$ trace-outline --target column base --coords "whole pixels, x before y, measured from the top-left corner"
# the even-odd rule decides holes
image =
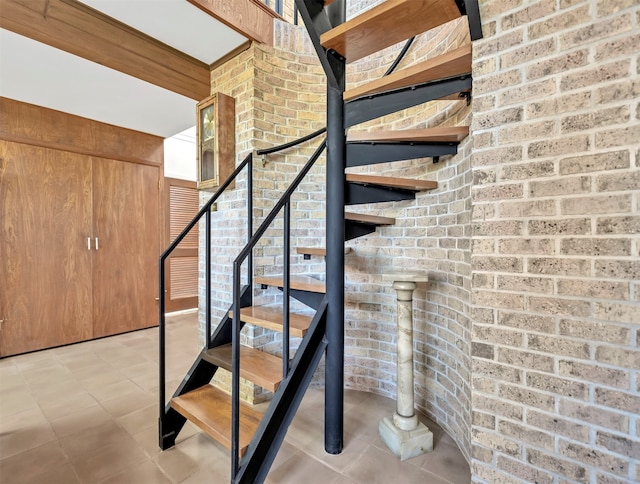
[[[413,430],[401,430],[394,425],[392,417],[384,417],[379,424],[379,434],[382,440],[391,451],[403,461],[420,455],[433,450],[433,434],[424,424],[419,423],[417,428]]]

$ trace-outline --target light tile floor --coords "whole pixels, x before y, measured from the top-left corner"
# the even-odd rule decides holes
[[[229,483],[229,460],[227,451],[188,423],[174,448],[161,452],[157,444],[158,380],[157,328],[0,360],[0,483],[5,484],[82,484]],[[378,420],[394,411],[394,400],[347,389],[345,396],[345,448],[340,456],[327,455],[323,449],[323,391],[308,390],[266,481],[272,484],[373,484],[418,483],[423,484],[470,483],[469,467],[451,438],[432,422],[422,419],[434,432],[435,447],[433,452],[402,463],[388,451],[377,435]],[[173,391],[198,352],[196,313],[182,313],[168,318],[168,393]]]

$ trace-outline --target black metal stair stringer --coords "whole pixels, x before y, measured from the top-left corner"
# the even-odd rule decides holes
[[[358,182],[347,182],[345,196],[345,204],[350,205],[407,200],[415,199],[416,190],[388,187]]]
[[[472,78],[470,73],[466,75],[453,77],[375,94],[367,95],[345,102],[345,128],[430,101],[435,100],[471,89],[472,85]]]
[[[204,347],[172,396],[174,398],[189,392],[209,383],[219,368],[205,360],[203,356],[207,350],[230,343],[232,334],[231,327],[232,322],[227,311],[211,337],[209,345]],[[171,407],[170,403],[166,403],[164,414],[159,417],[159,445],[161,449],[165,450],[175,445],[175,441],[179,433],[186,422],[186,418]],[[250,306],[251,302],[251,292],[250,285],[243,287],[241,297],[242,307]]]
[[[327,345],[325,334],[327,301],[325,297],[320,305],[304,338],[294,357],[289,375],[285,378],[274,395],[273,399],[254,436],[245,456],[241,462],[236,478],[232,483],[243,484],[252,484],[264,481],[283,441],[289,426],[297,410]]]
[[[377,226],[374,224],[359,222],[357,221],[345,220],[345,241],[351,240],[360,237],[370,234],[376,231]]]
[[[317,311],[321,303],[324,298],[325,294],[309,291],[291,288],[289,290],[289,295],[300,302],[313,309]],[[278,290],[283,291],[282,285],[278,285]],[[269,286],[263,285],[263,289]]]
[[[455,142],[376,142],[358,141],[358,142],[347,142],[347,167],[353,167],[387,162],[453,155],[457,153],[459,143]]]
[[[317,310],[323,299],[326,294],[312,292],[295,289],[290,289],[290,296],[308,306],[313,309]]]

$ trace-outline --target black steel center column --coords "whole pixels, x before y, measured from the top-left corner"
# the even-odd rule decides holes
[[[344,123],[344,107],[343,94],[345,86],[345,61],[335,53],[326,52],[338,83],[337,87],[328,82],[327,95],[327,165],[326,214],[326,292],[328,302],[326,336],[327,340],[325,384],[325,450],[331,454],[340,454],[343,448],[344,371],[344,244],[345,238],[344,215],[345,191],[346,143]],[[345,22],[346,9],[344,0],[338,0],[331,5],[328,13],[333,26]]]

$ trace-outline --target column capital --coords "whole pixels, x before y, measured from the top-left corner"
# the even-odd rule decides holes
[[[415,283],[420,282],[428,282],[429,278],[427,273],[422,271],[414,271],[408,270],[394,269],[382,274],[382,279],[386,281],[399,282],[411,282]]]

